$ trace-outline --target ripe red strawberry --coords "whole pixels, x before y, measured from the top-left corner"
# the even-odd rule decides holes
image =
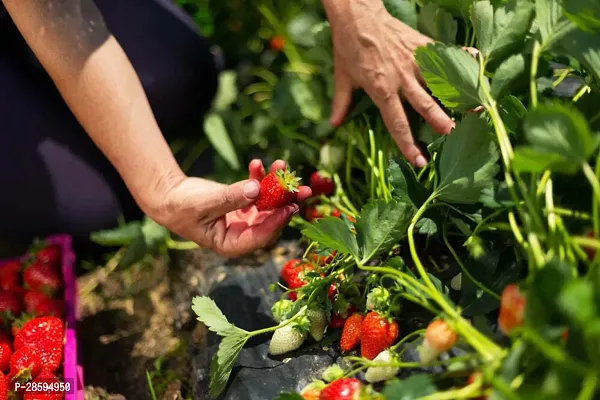
[[[311,253],[309,257],[312,262],[316,263],[321,266],[324,266],[332,262],[333,258],[338,253],[334,250],[330,255],[326,256],[319,256],[315,253]]]
[[[361,339],[362,325],[363,318],[361,314],[356,313],[352,315],[345,321],[340,340],[340,347],[343,352],[347,352],[355,348],[359,344]]]
[[[428,363],[432,361],[445,351],[447,351],[454,346],[458,339],[458,335],[444,320],[436,319],[429,324],[426,330],[423,343],[419,351],[421,362]]]
[[[335,188],[334,182],[327,173],[321,171],[317,171],[310,175],[310,185],[313,195],[316,196],[322,195],[326,196],[330,196],[334,192]]]
[[[61,277],[53,267],[47,264],[43,264],[38,261],[33,263],[24,270],[24,282],[28,289],[41,291],[53,296],[62,288],[62,281]]]
[[[331,319],[331,320],[328,326],[331,328],[343,328],[346,320],[351,315],[357,311],[356,307],[352,304],[347,307],[347,309],[342,313],[336,312],[332,314]]]
[[[23,309],[22,299],[18,292],[10,290],[12,291],[0,291],[0,323],[3,323],[8,320],[12,318],[16,318],[20,315]]]
[[[56,244],[50,244],[38,250],[35,254],[35,259],[39,261],[44,264],[48,264],[55,267],[62,265],[62,251],[60,246]]]
[[[40,356],[41,369],[47,371],[54,373],[60,368],[62,360],[63,354],[63,347],[62,343],[46,339],[48,340],[43,340],[36,345],[37,349],[39,350]]]
[[[336,284],[331,284],[328,289],[328,297],[331,302],[333,302],[335,301],[335,297],[337,293],[337,288]]]
[[[319,400],[356,400],[360,399],[361,383],[357,378],[341,378],[330,383],[321,391]]]
[[[304,216],[307,221],[311,222],[324,217],[323,213],[321,213],[317,207],[311,206],[309,206],[305,208],[304,212]]]
[[[331,213],[331,216],[338,218],[342,217],[341,216],[341,214],[339,210],[335,209],[333,209]]]
[[[1,267],[0,268],[0,289],[5,290],[12,290],[21,286],[21,264],[17,261],[11,261]]]
[[[369,312],[363,320],[362,324],[361,347],[361,356],[369,360],[373,360],[378,354],[394,343],[398,336],[398,324],[394,321],[390,322],[386,319],[382,318],[377,312]]]
[[[298,258],[295,258],[288,261],[283,267],[280,273],[282,279],[285,284],[289,284],[289,283],[298,273],[302,271],[302,260]]]
[[[64,334],[64,324],[59,318],[52,316],[46,316],[42,317],[37,317],[30,320],[26,321],[14,336],[14,349],[17,350],[24,346],[30,345],[35,346],[42,341],[49,340],[58,343],[62,343]]]
[[[36,377],[41,371],[41,359],[39,350],[35,347],[31,346],[24,346],[14,352],[10,360],[10,374],[14,380],[22,381],[26,381]]]
[[[9,363],[13,353],[9,342],[7,341],[3,341],[1,342],[0,343],[0,371],[7,373],[9,370]]]
[[[288,288],[293,290],[295,289],[299,289],[304,286],[305,286],[307,282],[303,278],[302,274],[299,274],[291,280],[290,281],[288,285]],[[289,291],[288,296],[290,300],[295,301],[297,300],[297,292],[293,291],[295,292],[290,292]]]
[[[58,378],[52,373],[48,371],[42,371],[33,381],[33,383],[37,383],[43,387],[48,387],[50,390],[38,391],[27,391],[24,395],[23,400],[62,400],[64,397],[64,393],[60,391],[58,386],[54,384],[59,382]]]
[[[260,211],[270,210],[282,207],[296,201],[300,179],[296,177],[294,172],[290,172],[287,168],[284,170],[279,170],[270,173],[261,181],[259,197],[256,203],[256,208]]]
[[[525,313],[526,299],[524,295],[516,284],[508,284],[502,292],[500,308],[498,319],[498,326],[503,333],[507,335],[516,327],[520,326],[523,322]]]
[[[282,51],[284,47],[285,43],[285,39],[282,36],[276,35],[270,39],[270,48],[275,51]]]
[[[3,374],[5,373],[0,372],[0,400],[6,400],[8,397],[8,390],[7,377]]]

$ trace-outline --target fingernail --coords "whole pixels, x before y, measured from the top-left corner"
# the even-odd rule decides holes
[[[243,188],[244,195],[249,198],[254,198],[258,196],[259,192],[259,186],[256,181],[250,181],[245,184]]]
[[[427,160],[422,155],[418,155],[415,161],[415,165],[419,168],[422,168],[426,166],[427,164]]]

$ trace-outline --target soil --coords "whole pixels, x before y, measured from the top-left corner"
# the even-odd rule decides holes
[[[211,252],[203,250],[177,252],[165,257],[151,258],[125,271],[109,271],[114,266],[110,262],[103,268],[97,269],[78,278],[81,317],[78,327],[78,338],[84,370],[84,380],[86,384],[85,400],[152,399],[149,389],[147,373],[151,378],[157,400],[180,400],[193,398],[193,370],[190,349],[202,344],[206,336],[205,327],[196,320],[191,309],[191,301],[194,296],[207,293],[210,287],[225,279],[232,268],[252,268],[263,264],[271,258],[276,264],[282,264],[297,251],[294,242],[284,242],[269,251],[258,252],[247,258],[235,260],[225,260]]]

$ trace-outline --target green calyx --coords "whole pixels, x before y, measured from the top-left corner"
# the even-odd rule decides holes
[[[276,175],[280,184],[282,188],[289,192],[298,192],[298,187],[300,186],[301,178],[297,177],[296,176],[295,172],[290,171],[287,167],[283,170],[277,170]]]

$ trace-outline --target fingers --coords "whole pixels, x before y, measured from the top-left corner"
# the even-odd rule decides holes
[[[306,186],[301,186],[298,188],[297,201],[298,203],[302,203],[304,201],[308,198],[312,196],[312,191],[310,187]]]
[[[436,131],[441,134],[448,134],[455,125],[453,121],[450,118],[427,92],[424,88],[422,88],[416,80],[412,82],[407,82],[403,89],[403,94],[407,100],[412,106],[432,127]]]
[[[207,193],[204,197],[203,202],[208,210],[210,215],[216,219],[224,215],[229,212],[249,206],[255,202],[259,194],[259,181],[250,178],[249,180],[241,181],[225,187],[223,189]]]
[[[353,90],[352,83],[349,76],[340,68],[336,68],[334,74],[335,88],[332,105],[332,112],[330,122],[332,126],[338,126],[343,123],[352,99],[352,92]]]
[[[286,164],[285,161],[281,160],[277,160],[273,162],[270,168],[270,172],[274,172],[278,170],[281,170],[286,168]]]
[[[413,165],[420,168],[425,166],[427,162],[420,150],[416,145],[411,133],[409,124],[399,96],[395,94],[381,101],[377,105],[387,128],[405,158]]]
[[[233,256],[249,253],[266,246],[278,237],[281,231],[288,223],[291,218],[300,208],[295,204],[291,204],[273,211],[263,222],[256,225],[250,226],[243,223],[237,224],[232,224],[228,229],[222,248],[231,249],[228,255]]]
[[[265,174],[265,170],[262,161],[259,159],[253,159],[249,164],[248,171],[249,169],[249,179],[257,180],[260,181],[264,178]]]

